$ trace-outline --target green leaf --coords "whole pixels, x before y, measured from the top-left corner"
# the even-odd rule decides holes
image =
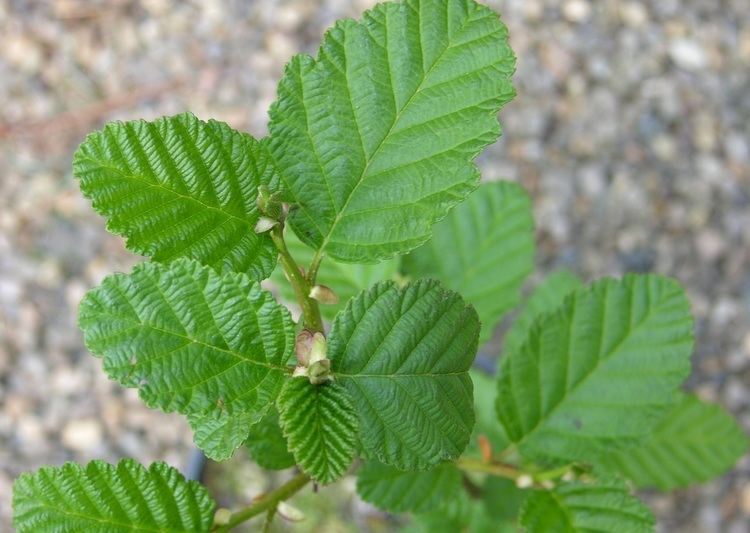
[[[676,406],[664,416],[653,432],[646,440],[631,448],[601,455],[594,463],[630,479],[640,487],[656,487],[665,491],[707,481],[724,473],[748,450],[748,437],[731,416],[721,406],[705,403],[694,396],[685,394]]]
[[[317,481],[324,484],[332,483],[345,473],[352,461],[356,448],[357,418],[347,391],[337,383],[331,382],[320,385],[312,385],[305,376],[286,380],[277,402],[282,430],[287,440],[289,448],[301,469]]]
[[[415,512],[425,512],[435,508],[443,502],[456,497],[461,489],[461,472],[452,464],[446,462],[430,470],[413,472],[400,470],[376,461],[369,461],[358,470],[357,491],[362,499],[388,511],[398,513],[410,511]]]
[[[515,95],[510,79],[516,62],[507,40],[507,30],[495,13],[471,0],[410,0],[380,4],[365,14],[362,21],[340,20],[325,36],[317,57],[297,56],[290,61],[278,88],[278,100],[270,107],[270,148],[276,160],[287,198],[294,204],[288,220],[303,242],[335,259],[350,262],[372,262],[409,251],[427,240],[433,224],[470,193],[478,183],[479,173],[472,161],[481,150],[501,134],[496,112]]]
[[[446,219],[436,225],[430,241],[404,258],[404,271],[414,277],[433,277],[439,279],[450,288],[458,292],[475,307],[483,327],[480,334],[480,344],[491,338],[496,326],[507,312],[518,305],[520,288],[533,266],[534,244],[534,227],[530,199],[521,186],[508,182],[485,183],[465,202],[449,213]]]
[[[254,227],[259,217],[256,201],[258,184],[273,181],[274,173],[266,147],[248,135],[231,129],[228,125],[216,121],[202,122],[189,112],[152,121],[110,122],[103,130],[90,134],[74,155],[73,168],[84,195],[92,201],[94,209],[108,219],[107,230],[127,238],[127,247],[133,252],[153,257],[156,261],[167,262],[180,257],[190,257],[215,268],[249,273],[254,279],[264,279],[275,268],[277,253],[269,235],[254,233]]]
[[[509,479],[492,476],[488,476],[482,488],[482,497],[487,514],[496,520],[501,521],[505,520],[510,521],[515,521],[519,514],[520,509],[531,492],[530,490],[522,489],[518,488],[515,482]]]
[[[472,384],[468,372],[476,352],[479,323],[476,313],[458,294],[446,289],[436,280],[420,280],[400,288],[393,282],[382,282],[356,296],[335,319],[328,340],[328,353],[336,379],[349,390],[360,419],[360,436],[364,449],[382,462],[404,470],[422,470],[459,456],[468,443],[474,422]]]
[[[244,442],[250,433],[251,429],[258,420],[258,412],[228,414],[222,411],[199,415],[195,414],[188,415],[188,421],[194,433],[194,442],[209,458],[215,461],[224,461],[230,458],[234,453]]]
[[[675,401],[678,388],[689,372],[692,347],[692,322],[689,305],[681,288],[675,281],[654,275],[642,276],[629,275],[621,280],[603,280],[569,295],[557,310],[536,320],[520,349],[503,358],[499,377],[498,414],[509,436],[525,457],[567,461],[588,460],[595,455],[633,444],[646,436]]]
[[[604,479],[595,484],[576,482],[563,484],[550,491],[534,491],[526,501],[520,516],[520,524],[526,528],[527,533],[580,533],[596,531],[626,533],[652,532],[654,527],[654,519],[649,509],[636,498],[631,496],[626,485],[620,481],[613,479]]]
[[[394,258],[375,264],[359,264],[341,263],[327,257],[321,264],[317,274],[316,283],[324,285],[332,289],[339,298],[339,304],[331,305],[320,305],[320,311],[327,320],[332,320],[339,311],[343,309],[347,301],[364,289],[368,288],[377,282],[394,278],[398,269],[398,260]],[[284,236],[288,249],[299,265],[309,266],[314,258],[314,251],[298,239],[291,230],[287,229]],[[280,264],[270,278],[278,288],[284,300],[294,304],[296,300],[292,286],[286,279]]]
[[[487,437],[495,453],[502,451],[510,445],[510,441],[502,425],[498,420],[495,408],[495,402],[497,394],[497,384],[494,378],[473,369],[470,373],[474,388],[474,402],[476,417],[476,421],[471,444],[475,452],[480,452],[476,447],[480,435]]]
[[[407,530],[416,533],[516,533],[517,529],[512,523],[492,518],[486,511],[481,501],[470,498],[466,491],[459,491],[456,497],[444,503],[436,509],[427,512],[414,515],[414,527]]]
[[[505,336],[503,353],[506,354],[518,351],[528,335],[534,321],[543,314],[552,312],[562,304],[566,296],[582,286],[581,280],[571,273],[563,270],[550,275],[536,287],[530,297],[525,303],[522,309]]]
[[[194,481],[188,481],[175,469],[163,463],[154,463],[147,469],[130,458],[113,465],[100,461],[92,461],[85,467],[71,462],[59,467],[44,467],[33,473],[22,474],[13,485],[14,526],[19,533],[49,533],[65,531],[81,531],[96,533],[131,532],[208,532],[212,524],[215,505],[204,487]]]
[[[149,406],[189,414],[207,414],[214,411],[257,413],[259,418],[276,398],[287,369],[285,364],[294,350],[294,324],[287,310],[276,303],[271,294],[261,289],[259,284],[242,274],[230,273],[220,274],[191,260],[179,260],[167,265],[148,263],[137,265],[129,275],[118,274],[107,277],[99,287],[88,292],[79,308],[79,323],[87,346],[92,353],[104,359],[104,367],[109,376],[126,386],[139,388],[141,396]]]
[[[295,465],[294,456],[289,452],[286,440],[280,426],[278,412],[271,408],[261,421],[253,427],[246,444],[254,461],[263,468],[273,470],[282,470]]]

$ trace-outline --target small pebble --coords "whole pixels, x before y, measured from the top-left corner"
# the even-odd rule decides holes
[[[707,56],[700,44],[695,41],[688,39],[677,39],[670,44],[669,49],[669,53],[670,57],[678,67],[690,71],[698,71],[707,67]]]
[[[591,6],[589,2],[584,0],[567,0],[563,5],[563,13],[566,19],[571,22],[578,23],[584,22],[589,19],[591,12]]]
[[[744,512],[750,517],[750,482],[742,489],[741,496],[741,506]]]
[[[697,237],[696,242],[698,252],[704,260],[711,262],[715,261],[725,253],[727,245],[722,236],[719,232],[709,229],[700,232]]]
[[[646,7],[642,2],[623,2],[619,8],[619,13],[622,20],[628,26],[635,28],[642,28],[649,20],[649,14]]]
[[[68,448],[77,452],[87,452],[99,448],[102,443],[103,433],[101,424],[96,418],[84,418],[70,421],[64,426],[61,437],[62,444]]]

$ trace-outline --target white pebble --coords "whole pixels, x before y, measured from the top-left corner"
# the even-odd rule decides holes
[[[649,17],[647,9],[641,2],[626,2],[620,6],[619,13],[622,20],[626,25],[635,28],[643,27],[648,21]]]
[[[707,56],[700,44],[693,40],[681,38],[672,42],[669,47],[669,56],[676,65],[684,70],[693,71],[701,70],[707,66]]]
[[[745,355],[749,360],[750,358],[750,332],[748,332],[745,336],[743,342]]]
[[[591,11],[591,7],[589,3],[583,0],[567,0],[563,6],[563,14],[568,21],[576,23],[585,22],[590,17]]]
[[[64,446],[75,451],[81,452],[96,449],[101,445],[102,439],[102,428],[100,424],[96,419],[90,418],[84,418],[71,421],[67,423],[62,432],[62,442]]]

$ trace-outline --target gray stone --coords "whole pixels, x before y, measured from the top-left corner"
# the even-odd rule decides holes
[[[684,38],[673,40],[669,47],[669,53],[670,57],[678,67],[690,71],[697,71],[706,68],[708,62],[708,58],[705,51],[699,43],[693,40]]]

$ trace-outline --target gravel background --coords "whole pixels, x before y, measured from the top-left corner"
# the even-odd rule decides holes
[[[148,1],[0,0],[0,361],[0,531],[10,529],[10,482],[21,472],[67,460],[116,459],[127,454],[145,462],[163,460],[184,467],[191,438],[183,419],[146,409],[134,394],[108,382],[95,359],[85,353],[75,324],[76,306],[84,291],[113,270],[126,270],[139,259],[124,251],[122,240],[105,233],[102,221],[78,194],[70,175],[70,155],[85,133],[110,119],[150,118],[189,109],[204,118],[217,118],[259,136],[265,134],[266,112],[285,61],[296,51],[313,52],[324,29],[341,16],[355,16],[373,3],[367,0]],[[487,2],[504,14],[519,60],[516,80],[519,96],[501,113],[506,135],[480,158],[485,179],[509,178],[520,181],[533,193],[538,226],[540,274],[565,265],[588,279],[631,271],[655,271],[676,277],[688,287],[697,321],[697,343],[691,389],[730,408],[750,432],[750,17],[747,0],[661,0],[657,2],[499,0]],[[669,496],[650,495],[664,532],[750,532],[750,459],[746,456],[732,473],[711,484]],[[342,498],[350,513],[362,516],[363,505]]]

